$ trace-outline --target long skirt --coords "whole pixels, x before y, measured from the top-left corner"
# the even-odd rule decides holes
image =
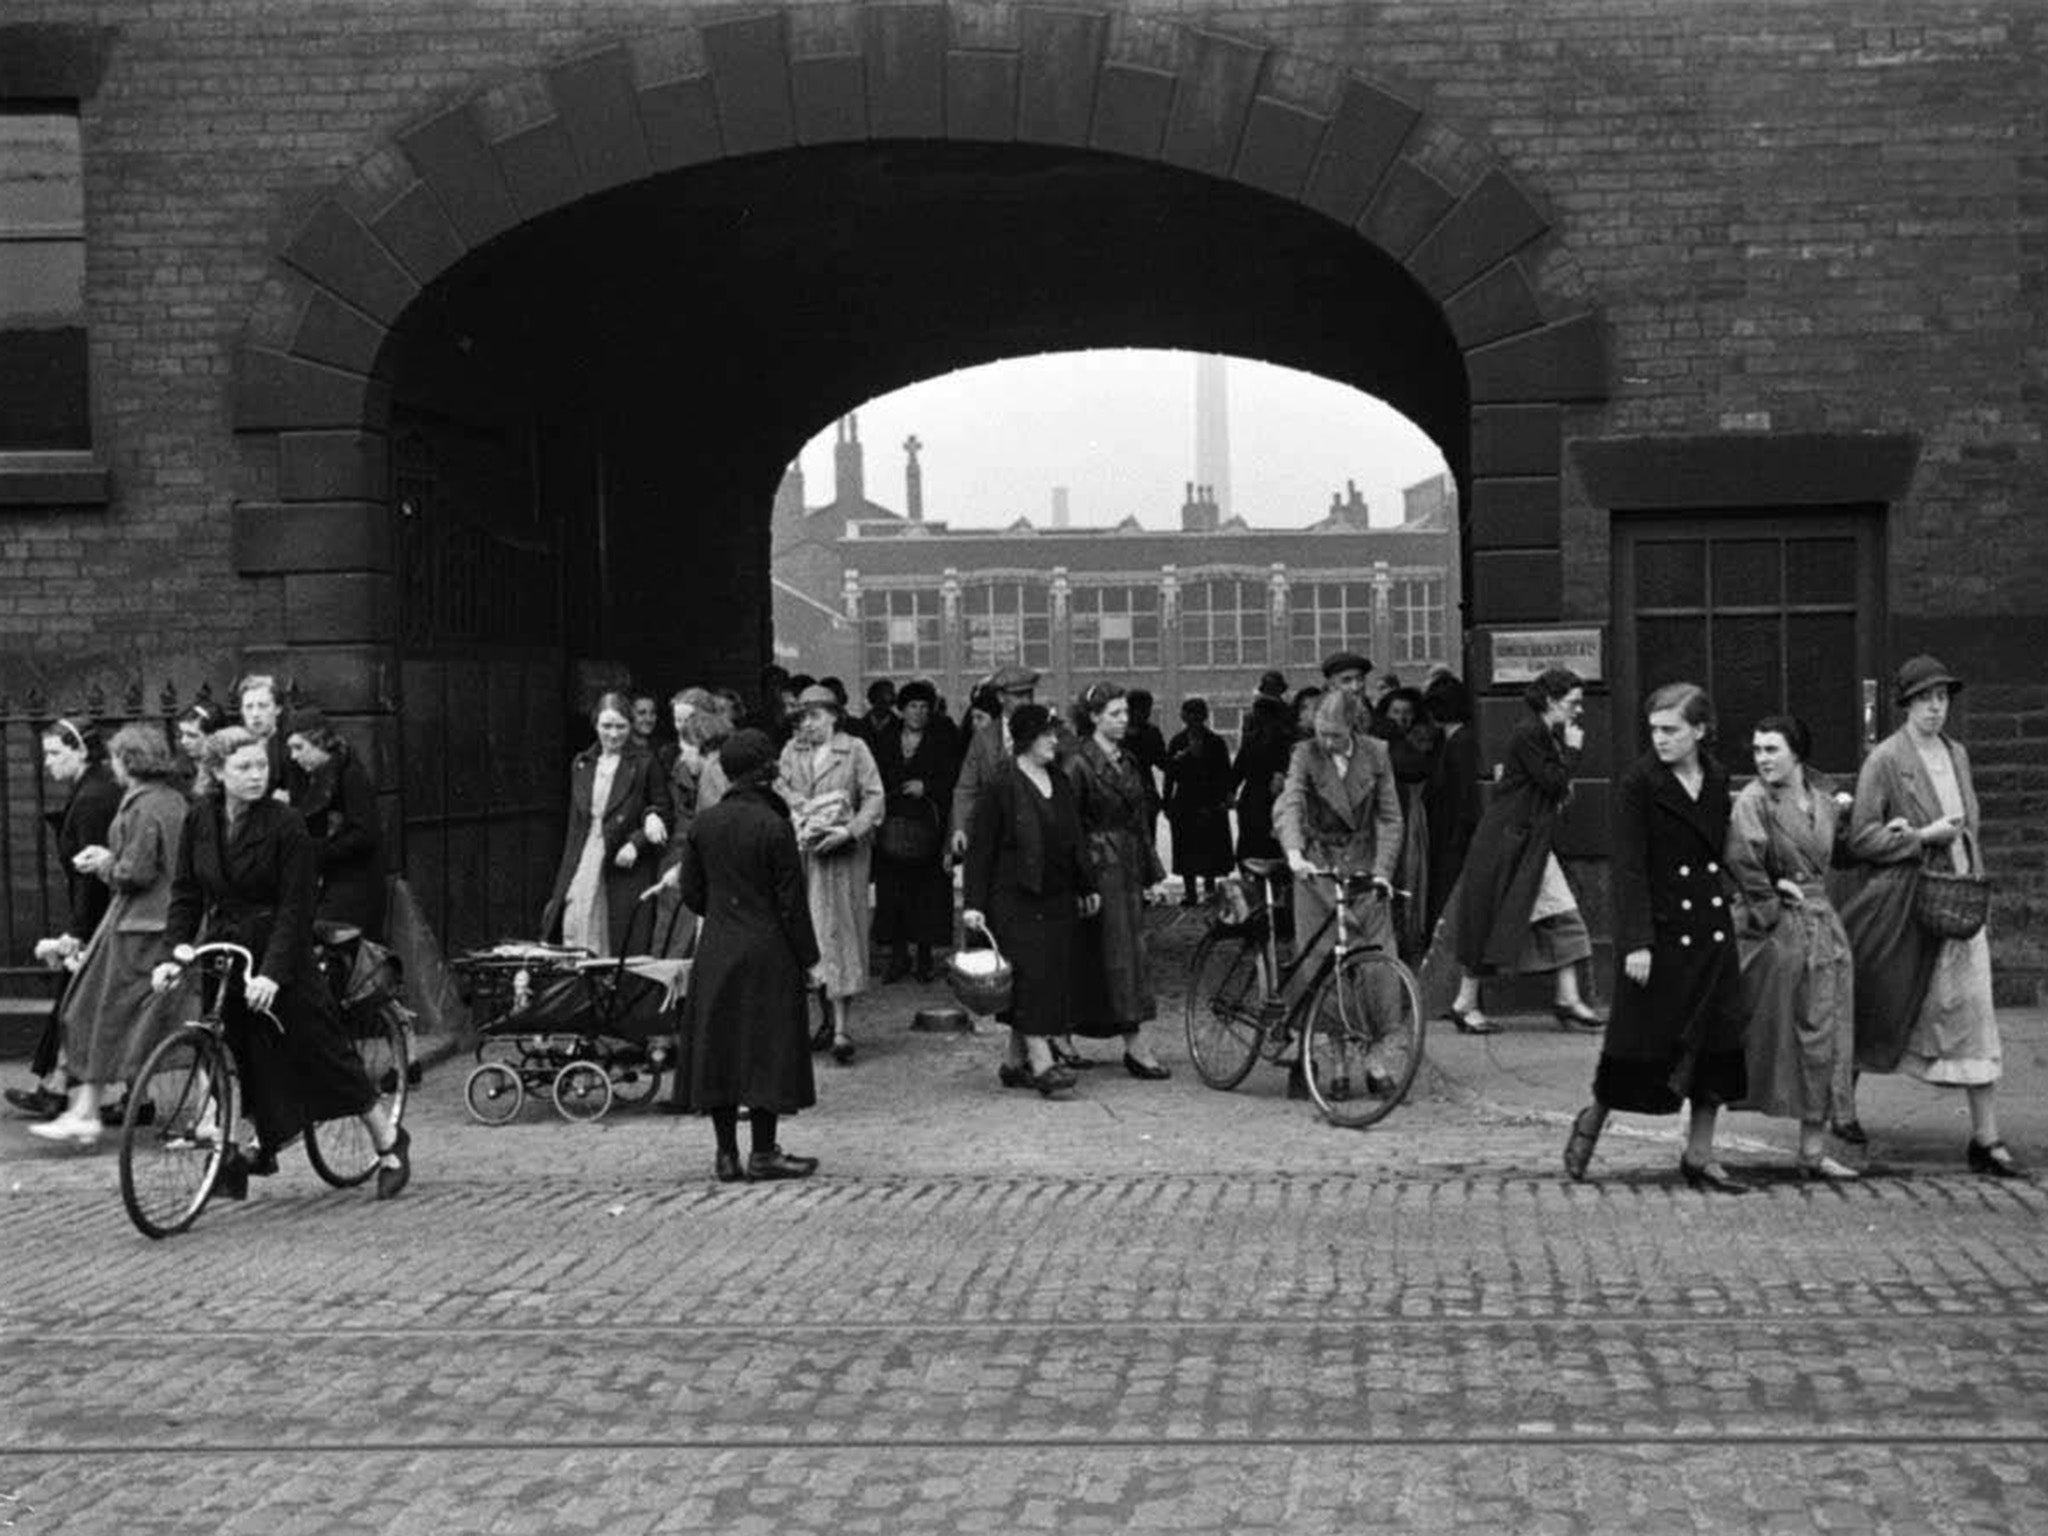
[[[594,820],[579,855],[577,867],[564,896],[562,915],[562,943],[567,946],[584,948],[599,956],[611,954],[607,897],[604,887],[605,844],[601,822]]]
[[[1941,942],[1926,998],[1907,1041],[1901,1069],[1931,1084],[1946,1086],[1976,1086],[1996,1082],[2001,1074],[2001,1041],[1994,1011],[1988,931],[1981,931],[1970,939]]]
[[[877,855],[873,863],[875,898],[873,929],[875,941],[888,945],[944,946],[950,942],[953,922],[953,888],[950,875],[938,858],[925,863],[903,863]]]
[[[310,1123],[361,1115],[378,1100],[322,980],[318,975],[295,980],[281,989],[273,1009],[282,1026],[234,1001],[225,1014],[228,1038],[241,1074],[246,1112],[265,1148],[277,1149]]]
[[[1112,865],[1096,871],[1102,903],[1098,916],[1078,922],[1074,955],[1074,1033],[1093,1038],[1108,1038],[1129,1033],[1156,1016],[1156,1000],[1152,989],[1143,920],[1143,885],[1122,866]]]
[[[1393,878],[1396,887],[1407,892],[1397,927],[1397,939],[1402,957],[1411,960],[1426,950],[1429,940],[1431,858],[1429,851],[1430,830],[1422,784],[1403,785],[1401,796],[1404,818],[1402,843]]]
[[[1771,933],[1742,943],[1742,982],[1750,1022],[1746,1034],[1747,1092],[1737,1107],[1810,1124],[1847,1118],[1851,1103],[1854,1044],[1853,961],[1842,925],[1817,882],[1809,889],[1806,907],[1785,907]]]
[[[152,967],[159,961],[168,958],[160,932],[109,932],[104,924],[86,953],[84,964],[67,989],[61,1005],[66,1058],[70,1075],[80,1082],[101,1083],[115,1080],[132,1067],[129,1041],[159,1002],[150,985]]]
[[[808,902],[818,943],[825,995],[834,999],[857,996],[869,987],[868,965],[872,917],[870,903],[870,849],[863,840],[820,857],[807,853],[803,855]]]
[[[1072,892],[1043,897],[1018,891],[998,890],[987,915],[996,944],[1013,968],[1013,1006],[996,1017],[1021,1034],[1048,1036],[1070,1034],[1074,1021],[1074,974],[1077,922]]]

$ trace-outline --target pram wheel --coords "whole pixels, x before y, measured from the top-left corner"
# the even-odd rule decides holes
[[[612,1096],[615,1102],[629,1106],[639,1106],[651,1101],[658,1093],[662,1069],[651,1060],[638,1056],[610,1062]]]
[[[493,1061],[478,1066],[470,1073],[465,1086],[465,1103],[472,1117],[486,1125],[502,1125],[517,1117],[523,1104],[525,1090],[519,1073],[505,1063]]]
[[[588,1060],[577,1060],[566,1064],[556,1075],[553,1086],[553,1098],[556,1109],[566,1119],[576,1122],[594,1121],[607,1113],[613,1098],[613,1087],[609,1077],[602,1067]]]

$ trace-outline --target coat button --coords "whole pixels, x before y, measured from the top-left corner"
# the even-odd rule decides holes
[[[1713,898],[1711,903],[1714,908],[1721,908],[1724,904],[1723,898],[1717,896]]]
[[[1688,899],[1682,899],[1680,905],[1682,911],[1690,911],[1692,907],[1692,902]]]
[[[1691,934],[1680,935],[1679,943],[1685,947],[1689,947],[1693,941]]]
[[[1681,878],[1689,877],[1691,872],[1689,865],[1679,865],[1677,872]]]
[[[1726,936],[1724,931],[1720,930],[1716,930],[1713,935],[1713,938],[1716,943],[1720,943],[1724,941]]]
[[[1710,873],[1719,873],[1719,867],[1716,862],[1710,861],[1707,865],[1707,871]]]

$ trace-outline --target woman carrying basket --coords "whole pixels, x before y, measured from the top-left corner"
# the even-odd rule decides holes
[[[1907,723],[1872,751],[1862,766],[1850,818],[1850,853],[1876,868],[1840,913],[1855,956],[1856,1066],[1866,1072],[1904,1071],[1933,1085],[1964,1088],[1973,1128],[1965,1157],[1970,1170],[1994,1178],[2026,1177],[1999,1137],[1994,1089],[2001,1072],[2001,1047],[1994,1007],[1988,935],[1980,924],[1968,937],[1945,937],[1929,930],[1923,882],[1983,875],[1978,849],[1979,811],[1965,748],[1946,734],[1950,705],[1963,683],[1936,658],[1924,654],[1908,660],[1897,673],[1896,696]],[[1852,1144],[1868,1140],[1852,1110],[1836,1131]]]
[[[1014,968],[1011,1006],[996,1015],[1012,1027],[1008,1056],[998,1075],[1005,1087],[1033,1087],[1046,1097],[1074,1088],[1076,1075],[1053,1060],[1051,1038],[1069,1033],[1073,1024],[1073,979],[1077,919],[1099,911],[1100,899],[1087,861],[1075,798],[1065,776],[1054,768],[1059,739],[1057,722],[1045,707],[1027,703],[1009,714],[1007,729],[1014,756],[1009,766],[982,786],[972,818],[964,868],[963,925],[988,932]]]

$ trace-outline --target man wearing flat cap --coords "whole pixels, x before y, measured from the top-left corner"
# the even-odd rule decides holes
[[[1355,696],[1360,696],[1372,671],[1372,663],[1368,658],[1354,651],[1340,650],[1327,657],[1322,664],[1322,673],[1330,687]]]
[[[988,684],[998,695],[1002,715],[978,730],[966,748],[953,795],[950,848],[955,859],[964,858],[974,809],[982,787],[1004,769],[1012,755],[1004,724],[1017,707],[1033,702],[1040,675],[1036,670],[1010,663],[995,671]]]

